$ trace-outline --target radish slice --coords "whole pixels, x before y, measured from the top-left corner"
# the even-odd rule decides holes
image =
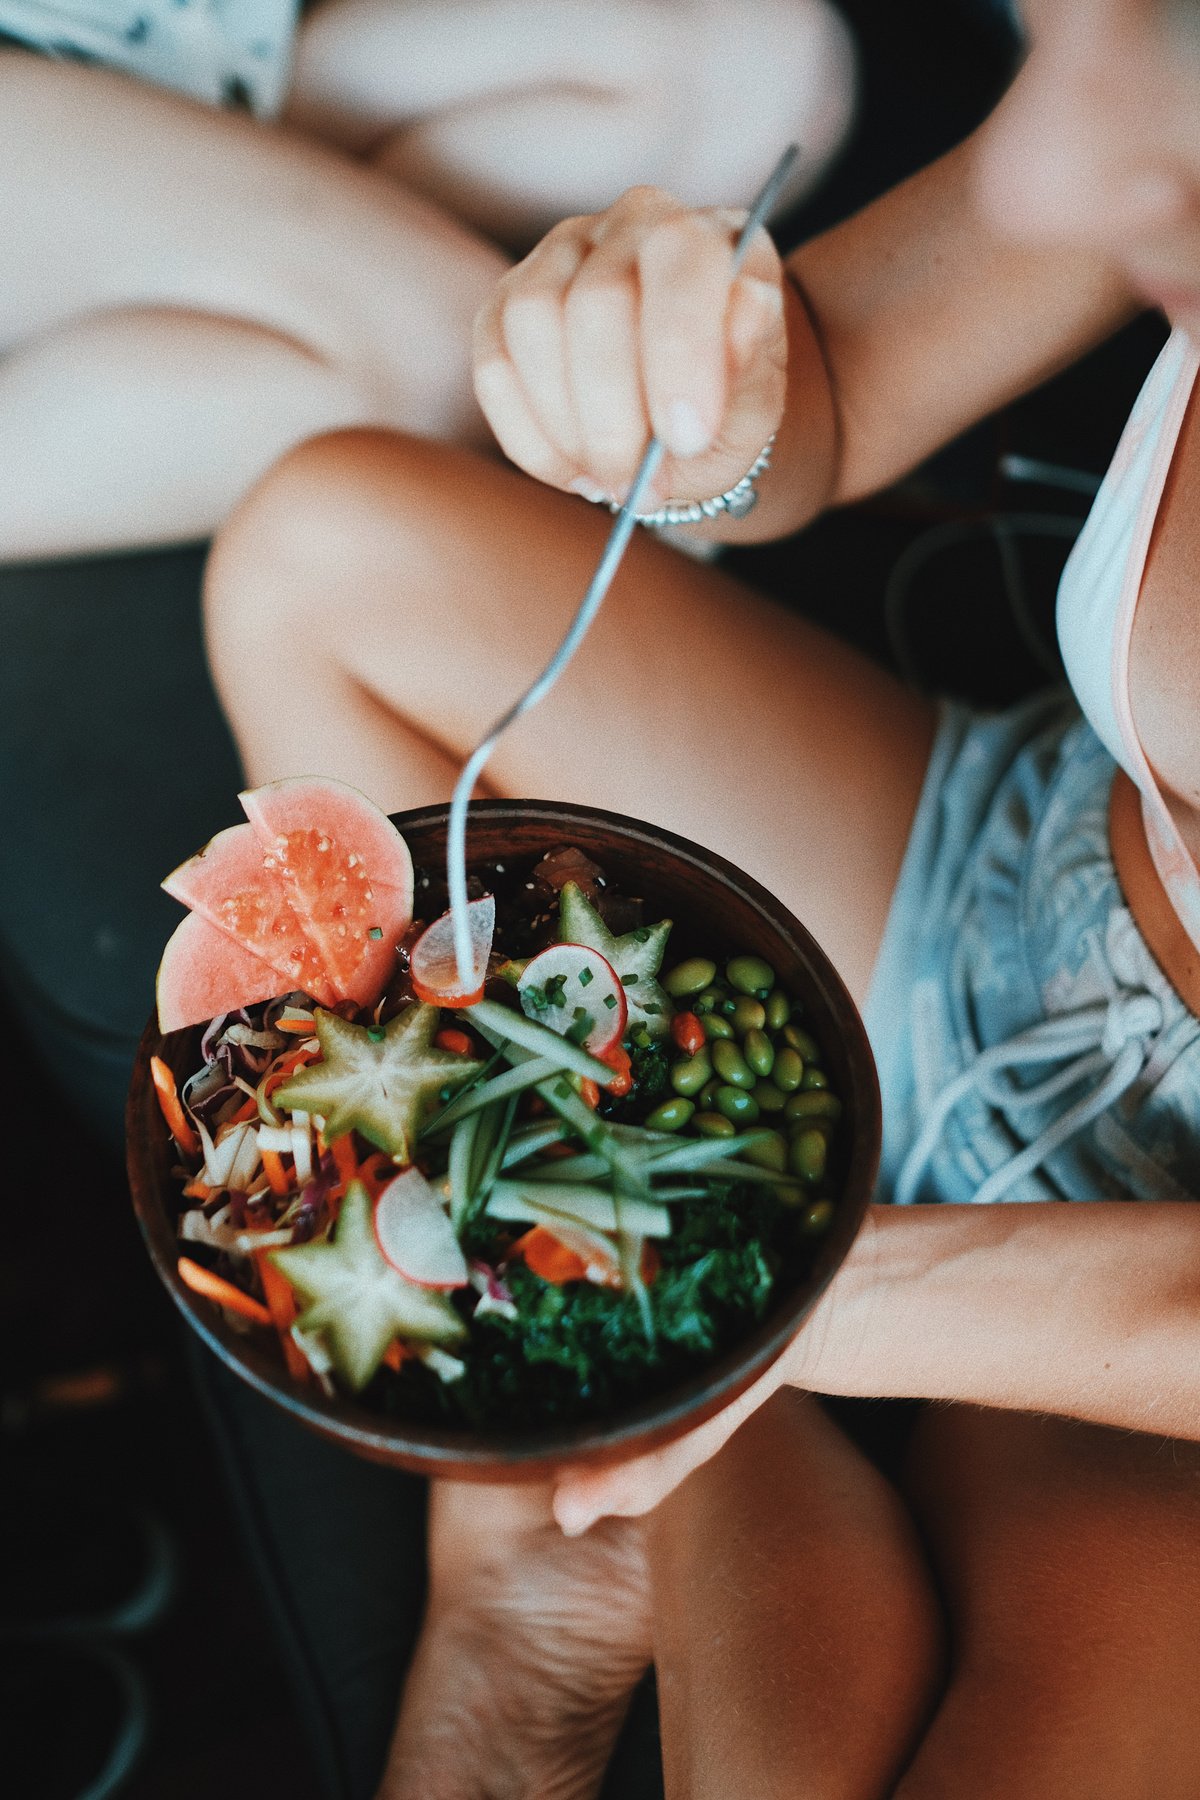
[[[575,1039],[587,1051],[599,1058],[622,1041],[629,1012],[624,988],[612,965],[596,950],[576,944],[557,944],[531,958],[516,988],[525,1015],[564,1036],[572,1034],[585,1015],[592,1021],[585,1037]]]
[[[406,1279],[425,1288],[454,1289],[469,1283],[469,1268],[440,1199],[418,1168],[410,1167],[389,1183],[378,1196],[374,1209],[374,1229],[379,1248],[386,1261]]]
[[[418,998],[427,1003],[449,1008],[458,1008],[472,1004],[482,997],[495,926],[495,900],[491,895],[467,903],[473,972],[476,985],[464,994],[455,959],[452,914],[448,911],[426,929],[412,949],[410,963],[413,988]]]

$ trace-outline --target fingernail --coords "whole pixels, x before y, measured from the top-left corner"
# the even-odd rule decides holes
[[[782,288],[778,283],[767,282],[751,276],[742,276],[741,281],[746,291],[766,320],[774,321],[782,315],[784,302]]]
[[[711,442],[711,432],[696,408],[686,401],[675,401],[668,407],[666,440],[669,449],[675,454],[685,458],[697,455],[706,450]]]
[[[605,491],[594,482],[585,477],[579,477],[572,480],[569,484],[570,491],[593,503],[599,504],[608,502],[609,498]]]
[[[567,1497],[556,1496],[554,1503],[555,1517],[564,1536],[574,1538],[584,1534],[594,1521],[594,1516],[586,1507],[572,1501]]]

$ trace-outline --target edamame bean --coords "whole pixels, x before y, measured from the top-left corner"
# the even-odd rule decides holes
[[[791,1172],[807,1182],[814,1183],[822,1179],[825,1171],[827,1151],[825,1135],[819,1129],[808,1127],[793,1136],[789,1149],[789,1167]]]
[[[723,1085],[719,1077],[713,1076],[704,1086],[696,1096],[697,1110],[712,1111],[716,1094]]]
[[[677,1094],[690,1098],[698,1093],[714,1072],[708,1049],[704,1048],[689,1058],[677,1062],[671,1067],[669,1079]]]
[[[693,957],[680,962],[662,978],[661,984],[669,995],[678,999],[698,994],[712,983],[716,974],[716,963],[709,959],[700,957]]]
[[[765,1003],[766,1024],[773,1031],[778,1031],[789,1022],[791,1012],[791,1004],[786,994],[782,990],[774,989]]]
[[[789,1045],[785,1044],[777,1050],[772,1074],[773,1082],[786,1093],[794,1093],[801,1085],[804,1073],[804,1063],[799,1053]]]
[[[680,1130],[690,1121],[696,1110],[693,1101],[683,1096],[678,1096],[660,1104],[646,1117],[645,1124],[648,1129],[660,1131],[673,1132]]]
[[[787,1119],[794,1122],[805,1120],[823,1120],[832,1125],[842,1116],[842,1104],[839,1098],[827,1090],[806,1090],[792,1095],[786,1103],[784,1111]]]
[[[759,1117],[759,1106],[753,1095],[741,1088],[730,1086],[722,1086],[718,1090],[714,1100],[715,1110],[726,1118],[739,1125],[754,1125]]]
[[[737,1045],[731,1041],[717,1040],[711,1047],[712,1066],[725,1083],[746,1089],[754,1088],[755,1077]]]
[[[746,1033],[742,1047],[742,1052],[747,1062],[756,1075],[766,1077],[771,1075],[775,1059],[775,1050],[770,1040],[761,1028],[752,1027]]]
[[[773,988],[775,981],[775,972],[764,959],[751,955],[740,955],[733,957],[726,966],[725,975],[731,986],[744,995],[764,996]]]
[[[823,1070],[810,1064],[806,1064],[801,1083],[801,1091],[825,1090],[828,1086],[828,1078]]]
[[[742,1154],[746,1160],[758,1166],[781,1174],[785,1172],[787,1165],[788,1143],[780,1131],[765,1129],[756,1134],[755,1138],[743,1148]]]
[[[783,1027],[782,1035],[786,1044],[797,1051],[806,1064],[812,1062],[820,1062],[820,1049],[810,1034],[794,1024],[790,1023]]]
[[[806,1234],[817,1235],[826,1230],[834,1215],[834,1206],[831,1200],[825,1199],[815,1202],[807,1208],[801,1219],[801,1228]]]
[[[734,1002],[730,1020],[739,1036],[744,1036],[752,1030],[761,1031],[765,1023],[765,1010],[761,1002],[753,998],[741,997]]]
[[[707,1037],[710,1041],[714,1039],[732,1039],[735,1035],[733,1026],[728,1019],[717,1013],[708,1013],[701,1015],[701,1021]]]
[[[734,1123],[719,1113],[706,1111],[696,1113],[692,1121],[693,1130],[704,1136],[726,1138],[734,1136],[737,1132]]]
[[[786,1104],[786,1096],[772,1080],[758,1079],[752,1092],[761,1110],[767,1113],[780,1113]]]

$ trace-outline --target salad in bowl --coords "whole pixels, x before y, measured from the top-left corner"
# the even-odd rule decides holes
[[[242,797],[249,822],[221,834],[163,884],[191,909],[168,946],[129,1101],[130,1177],[138,1215],[160,1273],[191,1323],[234,1369],[305,1423],[368,1455],[432,1473],[531,1474],[570,1461],[629,1454],[701,1421],[755,1378],[795,1334],[847,1249],[869,1197],[879,1149],[879,1111],[873,1064],[854,1005],[816,944],[770,896],[719,858],[655,828],[603,812],[536,802],[481,801],[471,809],[469,981],[456,958],[444,879],[445,809],[387,818],[349,788],[317,780],[278,783]]]

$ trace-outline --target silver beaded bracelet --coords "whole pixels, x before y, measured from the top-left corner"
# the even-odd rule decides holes
[[[652,513],[635,514],[638,523],[650,528],[695,524],[726,514],[733,519],[741,519],[748,515],[757,503],[757,480],[770,466],[776,435],[774,432],[743,477],[730,489],[710,499],[692,502],[669,502]],[[621,510],[621,503],[611,500],[606,503],[614,514]]]

